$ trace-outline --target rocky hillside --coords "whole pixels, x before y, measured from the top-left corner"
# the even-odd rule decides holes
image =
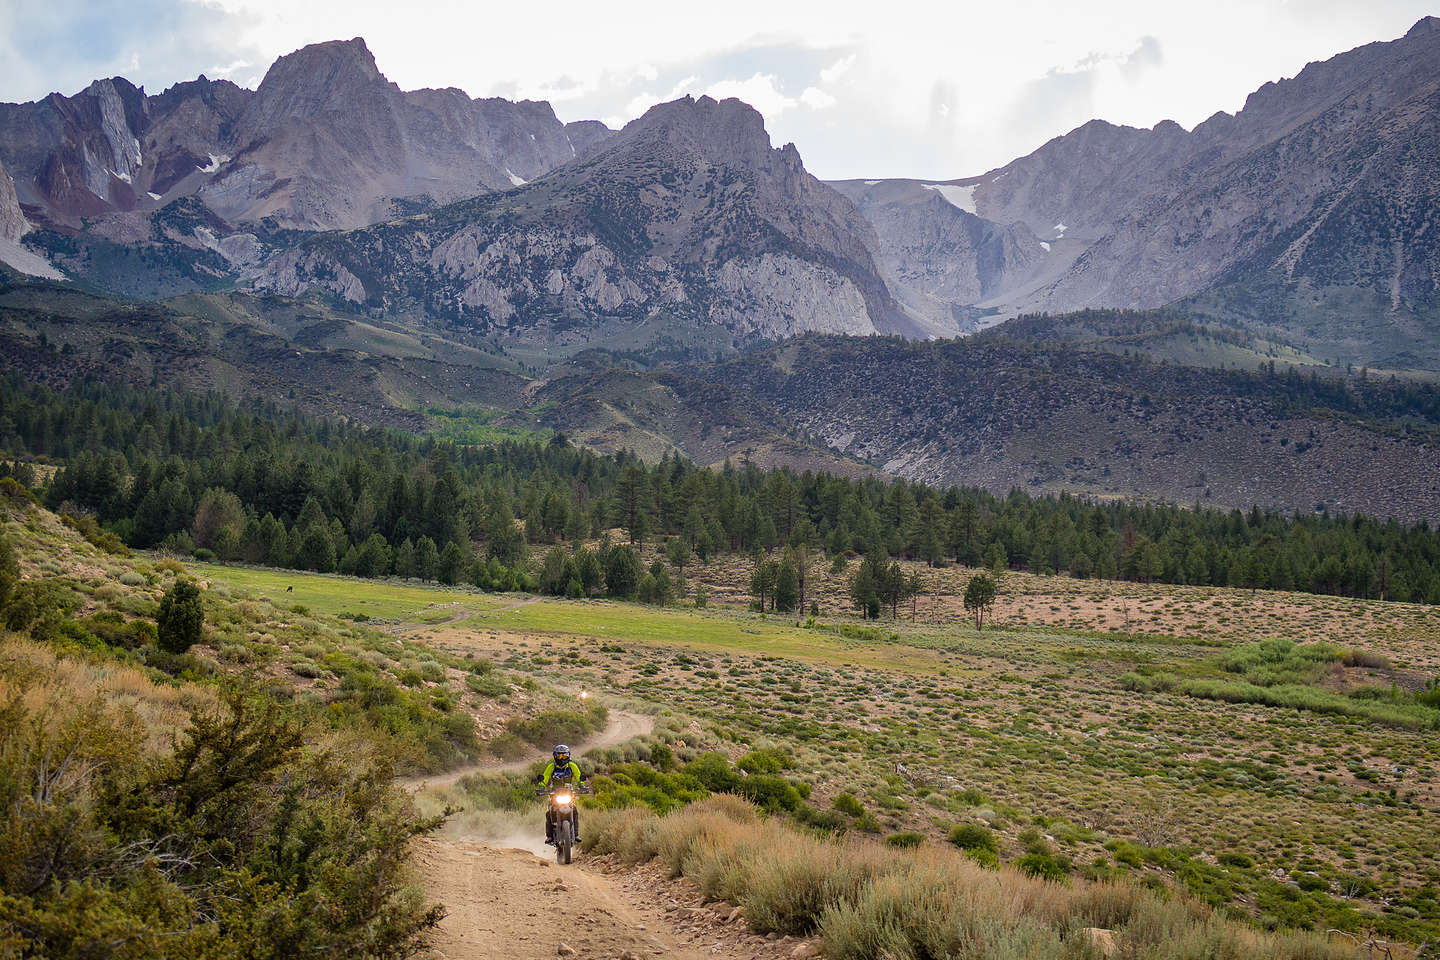
[[[1228,506],[1361,512],[1416,521],[1433,517],[1440,502],[1440,394],[1433,388],[1371,382],[1350,385],[1293,375],[1230,373],[1157,363],[1148,359],[995,340],[916,343],[893,338],[852,339],[809,337],[689,373],[770,407],[777,422],[791,423],[797,436],[871,463],[888,473],[937,485],[974,484],[1002,493],[1013,487]]]
[[[0,165],[0,241],[16,242],[29,230],[29,225],[20,209],[13,181],[2,165]]]
[[[542,175],[604,140],[608,132],[601,124],[561,125],[547,103],[474,100],[455,89],[404,92],[381,76],[363,39],[312,45],[277,60],[256,91],[201,77],[152,96],[121,78],[99,80],[72,98],[54,94],[36,103],[0,104],[0,158],[17,182],[20,198],[36,224],[76,228],[83,219],[115,219],[107,234],[123,238],[136,219],[180,197],[199,195],[217,216],[240,224],[269,220],[276,226],[308,229],[362,226],[398,214],[510,187]]]
[[[1006,225],[977,217],[966,187],[906,180],[851,180],[830,184],[855,203],[874,228],[879,244],[876,253],[882,276],[904,308],[934,335],[949,336],[974,330],[981,325],[986,313],[975,306],[1027,282],[1045,266],[1051,247],[1022,222]]]
[[[511,191],[356,231],[313,236],[246,273],[246,281],[256,290],[287,295],[318,288],[359,307],[421,319],[439,319],[481,331],[531,330],[547,341],[578,332],[601,343],[648,323],[664,336],[698,336],[697,331],[719,331],[737,342],[814,331],[849,333],[922,332],[892,298],[871,257],[875,234],[851,202],[807,173],[793,144],[773,149],[760,114],[740,101],[685,98],[653,108],[603,145],[594,155]]]
[[[45,259],[23,246],[20,241],[30,230],[30,225],[24,215],[19,204],[13,181],[4,166],[0,164],[0,264],[25,273],[57,279],[61,276]]]
[[[1305,68],[1297,77],[1263,86],[1236,115],[1220,113],[1188,132],[1170,121],[1144,131],[1093,121],[994,171],[943,185],[974,215],[993,224],[1030,233],[1046,245],[1043,254],[979,291],[969,305],[1004,315],[1033,308],[1059,312],[1092,306],[1146,308],[1203,295],[1194,307],[1208,315],[1239,320],[1303,341],[1329,360],[1440,367],[1440,236],[1435,227],[1440,181],[1440,19],[1425,18],[1400,40],[1367,45]],[[861,204],[876,221],[885,260],[901,261],[923,290],[943,300],[955,271],[980,273],[981,255],[966,243],[926,248],[928,222],[895,222],[893,204]]]
[[[1265,345],[1163,316],[1083,315],[1028,320],[1013,329],[1036,339],[1006,340],[1006,326],[966,340],[916,342],[894,337],[805,336],[719,362],[639,371],[596,350],[539,371],[462,330],[418,332],[407,324],[340,311],[319,299],[195,294],[155,303],[123,302],[44,284],[6,281],[0,274],[0,373],[56,384],[86,376],[264,397],[325,414],[419,430],[438,423],[425,410],[459,411],[506,435],[556,429],[600,451],[633,450],[652,462],[676,451],[704,465],[745,458],[761,464],[890,474],[942,485],[977,484],[1002,494],[1012,487],[1226,506],[1362,512],[1414,521],[1434,517],[1440,504],[1440,388],[1384,378],[1329,380],[1269,367]],[[1191,341],[1207,349],[1245,350],[1256,357],[1256,372],[1201,369],[1117,352],[1143,350],[1165,357]]]

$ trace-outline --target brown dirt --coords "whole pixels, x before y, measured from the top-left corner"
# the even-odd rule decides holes
[[[476,840],[428,838],[418,843],[416,862],[424,876],[428,894],[445,904],[447,912],[433,940],[435,955],[444,960],[537,960],[567,956],[605,960],[666,958],[670,960],[756,960],[813,955],[813,949],[786,938],[772,941],[749,933],[728,904],[702,905],[693,887],[682,881],[671,881],[653,866],[611,874],[612,864],[591,861],[559,866],[524,850],[492,848]]]
[[[435,838],[420,842],[416,858],[429,894],[445,904],[447,913],[433,942],[437,955],[448,960],[537,960],[565,955],[618,959],[626,950],[643,957],[662,955],[690,960],[704,956],[696,951],[683,951],[667,931],[650,929],[628,898],[622,896],[602,877],[595,876],[573,865],[562,868],[527,851],[494,849],[476,841]],[[562,946],[575,952],[561,954]]]

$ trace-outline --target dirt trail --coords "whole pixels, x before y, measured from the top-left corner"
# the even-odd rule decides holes
[[[714,953],[683,944],[654,917],[647,917],[625,892],[604,876],[587,872],[577,863],[563,868],[523,850],[491,848],[477,841],[430,838],[418,844],[416,861],[425,876],[429,895],[446,905],[447,913],[433,941],[436,952],[446,960],[550,960],[559,956],[616,960],[627,952],[647,960],[657,956],[685,960],[739,955]],[[562,946],[572,949],[573,954],[560,954]]]
[[[534,817],[476,825],[459,816],[439,834],[416,841],[415,860],[430,898],[444,904],[447,911],[432,940],[438,960],[537,960],[569,956],[599,960],[666,958],[672,960],[750,960],[755,950],[737,951],[725,946],[689,944],[652,899],[585,866],[583,857],[567,867],[553,863],[553,851],[541,845],[542,830],[538,810]],[[605,731],[575,747],[577,757],[585,749],[613,746],[652,730],[653,717],[612,709]],[[471,772],[521,770],[535,761],[527,760],[476,764],[447,774],[401,782],[410,790],[443,790]]]
[[[572,745],[573,755],[578,758],[587,750],[615,746],[635,737],[650,733],[654,725],[654,717],[620,710],[610,710],[606,728],[595,736]],[[511,772],[526,769],[545,753],[513,761],[483,761],[441,774],[428,775],[398,781],[407,789],[414,791],[427,786],[438,789],[456,784],[462,778],[478,772]]]

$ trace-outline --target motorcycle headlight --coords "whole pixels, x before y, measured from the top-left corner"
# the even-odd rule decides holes
[[[567,805],[572,801],[573,797],[569,794],[560,793],[556,795],[555,799],[558,804]]]

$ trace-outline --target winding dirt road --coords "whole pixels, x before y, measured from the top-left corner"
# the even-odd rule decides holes
[[[432,940],[435,954],[444,960],[537,960],[567,956],[600,960],[671,958],[675,960],[736,960],[754,955],[687,945],[653,902],[600,873],[587,870],[581,861],[562,867],[535,854],[549,850],[540,844],[541,826],[538,815],[505,829],[492,823],[480,828],[453,821],[441,834],[417,841],[415,859],[429,896],[445,905],[446,915]],[[612,709],[604,732],[572,747],[577,758],[586,750],[614,746],[653,730],[653,717]],[[443,792],[471,773],[523,770],[534,758],[511,762],[479,763],[441,775],[401,781],[411,791]],[[535,850],[514,847],[524,843]]]

